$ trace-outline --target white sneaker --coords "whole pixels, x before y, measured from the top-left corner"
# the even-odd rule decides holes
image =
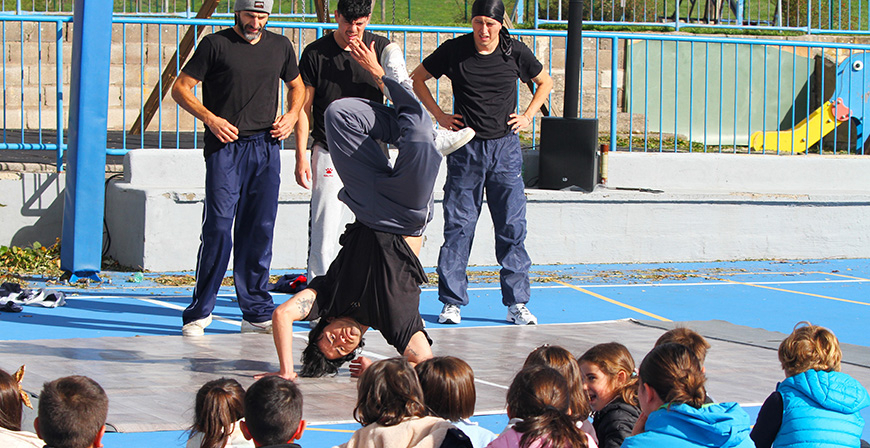
[[[439,153],[446,157],[448,155],[454,152],[465,145],[473,139],[475,135],[475,131],[468,126],[457,131],[451,131],[441,128],[436,129],[435,134],[435,146]]]
[[[518,303],[519,304],[512,305],[508,308],[508,312],[506,320],[517,325],[533,325],[537,324],[537,319],[528,309],[524,304]]]
[[[385,76],[389,77],[393,79],[413,93],[413,84],[408,72],[402,49],[395,43],[390,43],[384,49],[381,55],[380,63],[385,72]],[[391,102],[392,99],[388,89],[385,87],[385,95]]]
[[[241,326],[241,333],[246,334],[272,334],[272,321],[270,320],[262,322],[254,323],[243,319]]]
[[[445,304],[438,318],[438,322],[442,324],[459,324],[461,321],[460,311],[460,307],[456,305],[449,304]]]
[[[212,321],[212,315],[210,314],[204,318],[197,320],[193,321],[183,325],[182,330],[183,336],[204,336],[204,329],[209,326]]]

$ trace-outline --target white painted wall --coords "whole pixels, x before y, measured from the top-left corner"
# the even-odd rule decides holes
[[[715,154],[610,153],[608,186],[591,193],[527,189],[529,230],[526,245],[535,264],[635,262],[700,261],[769,258],[870,258],[870,234],[866,230],[870,217],[870,157],[775,156]],[[155,271],[193,270],[195,266],[204,192],[204,163],[199,150],[163,150],[132,150],[125,160],[125,180],[111,183],[107,191],[107,222],[111,238],[110,255],[123,264]],[[50,244],[60,233],[64,176],[51,173],[26,173],[0,178],[0,244],[27,245],[36,240]],[[308,192],[295,184],[293,152],[282,152],[283,171],[272,268],[304,268],[307,250]],[[470,263],[474,265],[495,265],[491,219],[485,206],[478,227]],[[436,189],[436,215],[426,232],[421,259],[425,266],[435,266],[442,237],[441,189],[443,170]]]

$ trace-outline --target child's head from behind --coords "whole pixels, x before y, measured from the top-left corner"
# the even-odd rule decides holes
[[[15,378],[4,370],[0,369],[0,427],[14,431],[20,431],[21,427],[22,411],[22,403],[19,385]]]
[[[224,446],[232,430],[232,425],[244,417],[244,400],[245,392],[241,385],[234,379],[222,378],[207,382],[199,389],[195,397],[194,422],[190,429],[191,436],[197,432],[203,434],[203,440],[201,446],[206,447]]]
[[[108,411],[108,398],[102,387],[92,379],[84,376],[69,376],[45,383],[39,396],[38,415],[35,426],[39,437],[49,446],[60,448],[85,448],[99,443],[103,433]]]
[[[464,361],[456,357],[446,356],[432,358],[416,365],[415,369],[421,385],[426,406],[436,415],[447,420],[454,421],[471,417],[474,413],[476,398],[476,392],[474,384],[474,373],[470,366]]]
[[[664,333],[656,342],[655,347],[667,343],[676,343],[681,344],[687,347],[691,350],[703,367],[705,361],[707,350],[711,347],[705,338],[695,331],[685,327],[678,327]]]
[[[245,394],[245,420],[242,425],[242,430],[260,446],[277,445],[285,444],[300,437],[306,425],[302,419],[303,403],[303,397],[301,391],[295,383],[277,376],[268,376],[260,379],[251,386]]]
[[[421,417],[427,415],[422,389],[414,369],[405,358],[391,358],[378,361],[370,365],[360,377],[358,384],[358,395],[357,404],[354,410],[354,418],[364,426],[375,423],[385,426],[393,426],[410,417]]]
[[[637,395],[635,365],[633,358],[625,346],[616,342],[611,342],[593,346],[577,359],[584,379],[584,387],[589,397],[589,402],[593,410],[599,411],[617,397],[628,404],[637,405]]]
[[[793,331],[779,346],[778,355],[781,364],[787,378],[810,370],[829,371],[840,371],[840,366],[842,355],[838,340],[834,334],[826,328],[810,324],[809,322],[799,322]]]
[[[591,408],[586,393],[583,389],[582,374],[578,362],[568,350],[560,346],[544,345],[533,350],[526,359],[523,368],[538,365],[546,366],[554,369],[561,373],[568,383],[571,397],[571,416],[577,420],[585,420],[591,412]]]
[[[645,403],[644,396],[644,386],[647,385],[653,389],[663,403],[684,403],[696,408],[700,408],[706,400],[706,393],[704,384],[706,379],[697,358],[689,347],[676,343],[667,343],[657,346],[644,357],[639,369],[639,378],[641,393],[641,404],[642,410],[649,412],[656,409],[643,409]]]
[[[571,416],[571,390],[565,377],[555,369],[542,365],[531,365],[522,369],[515,377],[507,392],[507,413],[510,418],[523,419],[514,426],[515,430],[523,434],[520,446],[529,446],[534,440],[543,439],[549,440],[551,446],[585,446],[585,436],[580,432]]]

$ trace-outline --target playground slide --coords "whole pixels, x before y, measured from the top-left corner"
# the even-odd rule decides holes
[[[753,151],[761,152],[763,150],[768,153],[803,153],[810,147],[817,143],[826,135],[835,129],[841,122],[835,115],[835,108],[843,108],[842,103],[834,105],[829,100],[820,108],[811,113],[809,117],[798,123],[792,130],[753,133],[750,138],[750,146]]]

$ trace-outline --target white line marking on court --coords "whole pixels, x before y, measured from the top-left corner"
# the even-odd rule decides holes
[[[157,305],[172,309],[179,310],[183,311],[186,307],[150,298],[137,297],[136,299]],[[241,326],[241,321],[229,319],[218,316],[213,315],[211,319],[236,326]]]

